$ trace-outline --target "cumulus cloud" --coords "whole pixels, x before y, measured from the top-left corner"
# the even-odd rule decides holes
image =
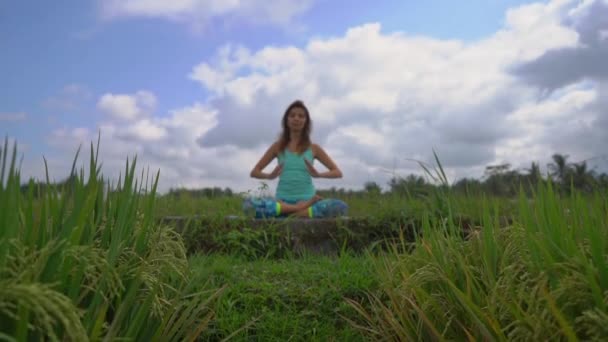
[[[143,119],[138,121],[127,127],[127,128],[121,136],[127,139],[139,140],[144,141],[154,141],[159,140],[166,136],[167,132],[163,127],[147,119]]]
[[[84,128],[64,128],[53,131],[47,142],[60,150],[65,151],[67,155],[75,153],[77,144],[87,147],[91,142],[97,142],[97,135],[101,133],[100,159],[103,163],[103,168],[106,177],[116,180],[123,169],[127,158],[138,157],[138,165],[148,168],[153,172],[161,170],[160,190],[165,191],[172,187],[184,186],[195,187],[220,185],[235,188],[248,188],[247,180],[241,177],[243,166],[255,162],[249,154],[234,147],[226,146],[220,148],[200,149],[195,140],[216,125],[216,112],[204,104],[197,103],[191,106],[172,110],[164,117],[143,117],[126,122],[111,116],[98,124],[95,130]],[[61,179],[61,171],[65,171],[65,165],[59,172],[54,174],[56,179]]]
[[[126,94],[105,94],[98,100],[97,105],[98,109],[116,119],[129,120],[133,120],[150,115],[153,110],[155,109],[157,102],[155,95],[147,91],[139,91],[132,95]]]
[[[219,48],[215,57],[195,65],[188,76],[206,90],[210,97],[204,102],[176,109],[161,117],[153,115],[157,96],[146,92],[131,94],[104,94],[98,102],[98,108],[109,115],[100,124],[104,165],[120,165],[110,170],[121,170],[125,152],[138,154],[147,166],[161,169],[161,190],[173,186],[227,186],[239,190],[253,189],[257,181],[248,178],[249,170],[279,133],[281,115],[292,100],[301,99],[309,106],[313,120],[313,140],[323,146],[344,172],[344,179],[317,181],[318,187],[340,187],[361,188],[365,181],[373,180],[384,186],[393,174],[420,173],[420,168],[414,160],[433,163],[432,150],[436,150],[451,179],[481,176],[485,165],[505,162],[527,167],[531,161],[547,161],[554,152],[569,153],[574,160],[589,158],[607,143],[608,115],[599,115],[607,108],[608,90],[600,65],[584,66],[577,58],[552,64],[563,57],[564,51],[585,51],[602,57],[605,52],[605,2],[589,1],[554,0],[549,2],[524,5],[507,11],[504,27],[486,38],[471,42],[444,40],[401,32],[383,32],[381,24],[371,23],[351,28],[341,36],[311,39],[305,46],[268,46],[255,51],[235,44]],[[163,11],[177,17],[197,1],[179,1],[168,4],[158,2],[149,15]],[[89,140],[97,139],[94,131],[67,131],[54,133],[55,143],[81,139],[84,132]],[[138,6],[148,2],[127,2],[132,13],[144,11]]]
[[[608,144],[608,116],[606,110],[608,103],[608,62],[608,42],[605,37],[605,33],[608,29],[608,0],[591,0],[581,2],[570,8],[561,19],[563,25],[575,31],[578,38],[574,45],[549,49],[535,59],[516,64],[512,71],[514,75],[539,91],[540,103],[533,105],[535,115],[548,116],[542,130],[536,129],[536,133],[541,138],[536,142],[557,151],[565,152],[581,160],[605,155],[605,148]],[[531,119],[526,126],[536,126]]]
[[[380,24],[374,23],[352,28],[342,37],[312,40],[304,47],[267,47],[257,51],[250,51],[242,47],[229,45],[220,50],[214,60],[200,63],[189,76],[215,95],[210,102],[218,111],[218,125],[197,141],[204,147],[234,144],[244,149],[269,145],[279,132],[279,122],[284,109],[294,99],[303,99],[311,109],[314,125],[314,139],[365,170],[394,169],[397,159],[403,172],[416,170],[417,164],[402,162],[409,158],[430,161],[431,151],[435,147],[446,166],[456,169],[463,175],[501,158],[500,147],[522,138],[527,131],[523,124],[509,119],[523,103],[529,102],[533,95],[508,69],[516,62],[532,61],[551,49],[577,45],[577,32],[562,24],[562,15],[567,6],[562,0],[545,4],[532,4],[509,10],[504,28],[488,38],[471,43],[441,40],[399,32],[383,33]]]
[[[187,23],[196,27],[203,26],[213,19],[221,18],[225,21],[233,18],[247,21],[256,24],[286,25],[291,22],[294,17],[306,11],[312,6],[313,0],[281,0],[277,1],[255,0],[182,0],[176,1],[154,0],[100,0],[100,6],[102,15],[107,18],[126,17],[141,17],[160,18]]]
[[[563,24],[576,31],[578,38],[576,45],[557,48],[547,51],[537,58],[531,61],[517,65],[513,71],[515,75],[536,86],[550,90],[554,90],[563,86],[587,79],[592,79],[604,81],[608,80],[608,42],[605,37],[608,30],[608,2],[601,0],[585,1],[569,11],[568,15],[563,18]]]

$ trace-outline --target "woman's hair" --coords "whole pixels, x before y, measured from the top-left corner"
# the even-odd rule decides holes
[[[297,147],[297,152],[300,153],[304,152],[311,144],[310,138],[310,134],[312,127],[312,123],[309,112],[307,108],[301,100],[296,100],[289,105],[286,110],[283,116],[282,121],[282,132],[279,138],[279,153],[283,152],[287,146],[290,140],[290,131],[287,124],[289,112],[294,108],[299,108],[303,109],[306,115],[306,122],[302,131],[299,145]]]

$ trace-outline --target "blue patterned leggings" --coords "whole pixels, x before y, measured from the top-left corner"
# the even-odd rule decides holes
[[[281,213],[281,208],[280,204],[276,199],[268,197],[263,198],[246,198],[243,202],[243,210],[247,216],[253,216],[256,218],[286,217],[287,215]],[[346,216],[348,209],[348,205],[343,201],[336,199],[324,199],[315,203],[308,208],[308,217],[313,218],[331,218],[341,216]],[[296,204],[298,201],[282,201],[291,204]]]

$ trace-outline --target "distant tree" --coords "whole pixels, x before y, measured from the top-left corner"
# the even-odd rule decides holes
[[[433,185],[428,183],[423,176],[411,174],[403,178],[399,177],[395,177],[391,178],[388,184],[390,188],[390,192],[395,194],[406,195],[423,195],[428,194]]]
[[[172,197],[179,198],[183,196],[193,198],[215,198],[225,196],[233,196],[234,194],[232,190],[228,187],[224,189],[217,187],[206,187],[204,188],[195,189],[179,188],[171,188],[167,195]]]
[[[483,185],[481,181],[477,179],[471,178],[462,178],[456,182],[452,185],[452,189],[457,192],[466,194],[468,195],[481,193],[483,190]]]
[[[608,190],[608,174],[604,173],[602,173],[597,176],[597,184],[601,189],[605,189]]]
[[[317,190],[317,194],[323,197],[330,197],[343,198],[346,196],[350,196],[354,194],[354,191],[350,190],[348,190],[348,191],[343,188],[338,188],[332,187],[329,189],[321,189]]]
[[[381,188],[377,183],[372,181],[369,181],[364,184],[364,191],[369,194],[380,194],[381,192]]]
[[[508,196],[513,195],[518,192],[520,176],[516,170],[510,170],[511,164],[507,163],[502,164],[485,166],[484,177],[485,178],[484,185],[486,192],[498,196]]]
[[[567,179],[567,177],[569,170],[569,166],[567,162],[568,155],[557,154],[553,154],[552,157],[553,162],[548,164],[548,167],[550,171],[550,174],[555,180],[563,185]]]
[[[527,173],[520,176],[522,183],[521,185],[526,193],[531,194],[537,186],[539,182],[543,182],[544,180],[541,173],[540,167],[538,162],[532,162],[529,168],[524,169]]]
[[[53,188],[60,193],[65,194],[72,193],[75,183],[78,179],[77,175],[74,173],[64,179],[58,182],[53,182],[47,183],[47,181],[42,181],[31,178],[25,183],[20,186],[21,193],[26,193],[29,191],[30,185],[33,187],[33,194],[34,198],[41,198],[44,194],[49,188]]]
[[[575,188],[583,191],[590,192],[593,190],[593,185],[595,182],[595,174],[593,170],[588,169],[586,161],[583,161],[579,163],[573,163],[570,168],[569,177],[574,187]]]
[[[542,178],[540,168],[538,163],[534,162],[532,162],[530,168],[525,170],[528,172],[527,177],[531,184],[534,185],[538,183]]]

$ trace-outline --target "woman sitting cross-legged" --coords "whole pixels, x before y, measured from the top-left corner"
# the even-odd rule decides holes
[[[289,215],[314,218],[345,216],[349,207],[343,201],[336,199],[323,199],[317,195],[311,178],[342,178],[342,172],[334,162],[320,146],[311,142],[310,135],[312,124],[308,109],[301,101],[295,101],[286,110],[282,119],[282,133],[278,141],[272,144],[251,171],[250,176],[255,178],[272,180],[278,177],[279,181],[276,191],[276,198],[247,198],[243,204],[244,210],[248,212],[255,211],[255,217],[273,217]],[[279,164],[269,173],[264,173],[263,169],[276,158]],[[317,171],[313,164],[315,159],[319,160],[329,171],[323,172]]]

